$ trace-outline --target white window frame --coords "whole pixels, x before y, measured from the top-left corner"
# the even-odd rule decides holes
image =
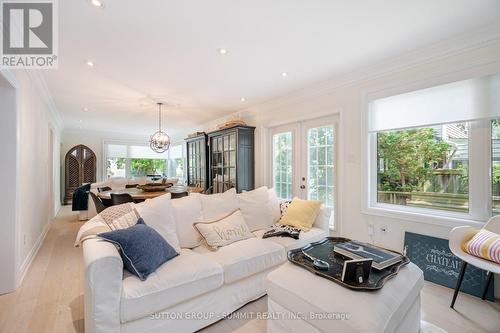
[[[451,212],[443,210],[413,207],[383,203],[379,203],[377,199],[377,133],[368,132],[367,115],[369,111],[369,100],[367,100],[363,120],[363,143],[365,141],[362,165],[366,166],[362,176],[362,213],[369,215],[379,216],[448,227],[453,227],[463,225],[468,225],[481,228],[491,215],[491,163],[491,119],[470,121],[469,138],[469,213]],[[431,125],[423,125],[422,127],[433,126]]]

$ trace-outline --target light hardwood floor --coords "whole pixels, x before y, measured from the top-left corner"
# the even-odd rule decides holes
[[[76,214],[72,213],[68,207],[64,207],[54,221],[40,250],[27,274],[22,286],[13,293],[0,296],[0,333],[21,332],[84,332],[83,316],[83,269],[81,249],[72,247],[77,232],[82,223],[77,221]],[[448,308],[453,290],[441,286],[426,282],[422,294],[422,319],[449,332],[500,332],[500,300],[495,303],[487,302],[465,294],[460,294],[454,310]],[[241,333],[265,332],[265,320],[242,320],[232,319],[219,322],[203,330],[204,333],[226,332]],[[248,311],[254,312],[266,311],[266,297],[244,306],[239,312]]]

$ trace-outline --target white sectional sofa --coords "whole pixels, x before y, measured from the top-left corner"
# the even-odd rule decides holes
[[[181,199],[169,200],[181,249],[180,255],[162,265],[144,281],[124,270],[122,260],[118,251],[114,245],[98,239],[90,239],[83,242],[83,253],[85,269],[85,332],[194,332],[219,320],[251,301],[265,295],[264,280],[267,274],[287,261],[287,251],[321,239],[328,235],[328,219],[323,208],[309,232],[301,232],[299,239],[275,237],[262,239],[263,230],[253,231],[256,237],[236,242],[213,251],[199,244],[197,231],[191,226],[200,218],[234,209],[234,197],[238,196],[235,192],[231,191],[223,194],[211,195],[194,194]],[[265,213],[270,215],[269,221],[276,222],[279,218],[279,203],[273,190],[269,190],[269,198],[266,203],[254,210],[254,216],[246,211],[246,219],[262,220]]]

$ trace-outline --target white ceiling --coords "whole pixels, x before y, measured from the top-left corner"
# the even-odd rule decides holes
[[[155,101],[159,100],[170,104],[165,113],[167,131],[174,136],[196,127],[201,127],[208,121],[271,99],[308,85],[459,34],[500,21],[500,1],[496,0],[323,0],[216,0],[204,1],[182,0],[175,1],[159,0],[138,1],[124,0],[103,0],[104,8],[92,7],[87,0],[59,0],[60,34],[59,69],[44,72],[47,83],[67,129],[78,128],[137,134],[150,134],[157,126]],[[229,52],[225,55],[219,54],[218,48],[226,48]],[[95,62],[94,68],[86,66],[86,59]],[[289,73],[286,78],[281,76],[282,71]]]

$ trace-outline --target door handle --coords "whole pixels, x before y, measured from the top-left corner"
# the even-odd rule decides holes
[[[301,185],[300,188],[301,189],[305,189],[305,185]]]

